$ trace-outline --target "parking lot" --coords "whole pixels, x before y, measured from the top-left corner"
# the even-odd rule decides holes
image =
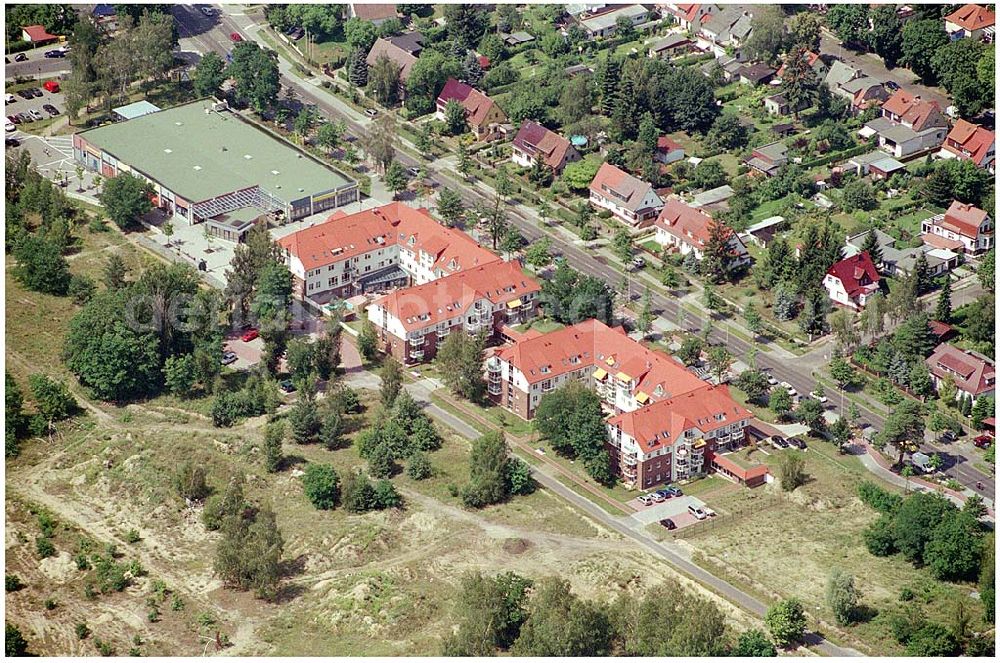
[[[43,88],[41,80],[37,85],[33,84],[6,87],[5,94],[12,95],[13,99],[5,98],[4,116],[8,117],[20,114],[25,114],[33,110],[40,114],[43,120],[60,116],[65,112],[65,105],[63,92],[51,92]],[[13,90],[22,91],[26,88],[33,88],[41,91],[41,95],[26,99],[17,92],[10,92]],[[31,121],[24,118],[21,123],[16,125],[18,130],[30,130],[33,124],[37,123],[38,119]],[[55,117],[44,109],[43,105],[51,105],[59,112]]]
[[[637,510],[630,516],[644,525],[654,524],[664,519],[670,518],[679,529],[695,524],[699,522],[687,509],[692,505],[703,508],[707,505],[701,500],[695,497],[687,495],[669,498],[662,502],[647,506],[642,505],[636,498],[627,504]]]

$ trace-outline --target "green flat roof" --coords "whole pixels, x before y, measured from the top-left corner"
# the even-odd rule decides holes
[[[256,185],[287,202],[338,188],[353,181],[240,118],[232,111],[212,112],[213,101],[205,99],[119,123],[88,130],[81,135],[85,140],[160,183],[169,190],[191,202],[197,202]]]

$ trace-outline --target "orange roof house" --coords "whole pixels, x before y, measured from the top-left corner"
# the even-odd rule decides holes
[[[966,37],[981,38],[987,35],[992,35],[995,27],[995,13],[991,8],[973,4],[967,4],[944,18],[945,24],[945,29],[953,39]]]
[[[986,168],[993,172],[995,163],[995,133],[985,128],[959,119],[952,128],[946,138],[939,156],[946,158],[955,158],[969,160],[981,167]]]
[[[481,140],[497,134],[500,125],[507,122],[507,116],[495,101],[486,95],[472,87],[453,78],[449,78],[436,100],[436,106],[438,118],[443,120],[448,101],[455,101],[461,104],[465,110],[467,122],[477,138]]]

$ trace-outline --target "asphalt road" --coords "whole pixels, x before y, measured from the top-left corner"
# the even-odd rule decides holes
[[[219,13],[211,18],[204,17],[193,5],[175,6],[174,14],[180,25],[180,37],[189,39],[205,52],[214,51],[224,55],[231,49],[230,33],[237,31],[247,37],[246,28],[254,23],[249,17]],[[529,243],[547,235],[552,239],[554,249],[563,255],[569,264],[582,273],[602,279],[615,289],[623,276],[615,266],[566,240],[556,233],[549,234],[542,230],[521,205],[509,204],[508,218]],[[790,359],[758,347],[757,366],[770,372],[778,381],[787,381],[802,395],[815,389],[816,381],[812,374],[816,364],[800,358]],[[974,467],[964,455],[929,443],[926,448],[942,455],[949,474],[971,489],[992,500],[995,495],[994,479]],[[338,117],[344,121],[350,133],[357,136],[365,131],[365,125],[346,114],[323,92],[282,75],[282,85],[295,89],[297,98],[306,103],[315,104],[327,117]],[[457,190],[467,205],[490,202],[490,196],[469,184],[437,170],[427,177],[432,183]],[[712,342],[725,344],[736,358],[747,358],[751,345],[739,338],[715,327],[709,337]],[[670,320],[676,320],[680,304],[676,299],[651,290],[651,303],[656,312]],[[884,425],[884,415],[859,403],[858,408],[863,421],[881,430]],[[397,151],[397,160],[406,167],[426,165],[417,159],[402,151]],[[701,323],[688,311],[688,329],[698,331]],[[833,401],[840,401],[831,394],[830,400],[834,410],[839,409]],[[982,490],[976,487],[977,482],[984,484]]]
[[[70,59],[68,55],[63,58],[45,58],[43,52],[57,48],[59,44],[52,44],[23,52],[30,58],[24,62],[15,62],[14,59],[17,54],[7,54],[6,58],[10,62],[5,64],[5,80],[12,80],[19,76],[40,78],[60,74],[70,74]]]

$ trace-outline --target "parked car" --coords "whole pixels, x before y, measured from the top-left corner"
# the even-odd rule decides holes
[[[783,381],[778,384],[787,391],[790,396],[796,396],[797,392],[794,387],[787,382]]]
[[[16,131],[16,125],[12,122],[8,120],[5,124],[5,132],[9,132],[8,133]]]
[[[234,352],[230,351],[225,351],[222,355],[220,362],[223,365],[228,365],[233,363],[237,360],[237,356]]]
[[[256,328],[251,328],[242,333],[241,340],[245,342],[249,342],[259,337],[259,332]]]
[[[678,497],[683,496],[683,492],[680,488],[672,486],[668,486],[665,490],[670,493],[671,493],[673,497]]]
[[[29,123],[34,121],[34,118],[27,112],[22,112],[17,115],[21,123]]]
[[[665,500],[674,497],[674,494],[670,490],[666,489],[662,489],[654,492],[655,495],[661,496]]]
[[[30,116],[31,116],[33,120],[41,120],[45,117],[36,109],[30,109],[28,112]]]
[[[30,100],[35,96],[27,89],[17,90],[16,94],[26,100]]]
[[[237,32],[232,32],[230,35],[230,39],[234,42],[239,42],[243,41],[243,39],[241,35]]]
[[[659,521],[660,524],[668,530],[672,530],[676,529],[676,525],[673,520],[668,518],[669,519],[664,519]]]
[[[635,256],[632,260],[632,267],[635,269],[640,269],[644,267],[646,263],[645,264],[645,259],[641,256]]]
[[[644,506],[648,506],[653,504],[653,499],[648,495],[641,495],[636,499]]]
[[[21,120],[19,116],[17,114],[13,114],[13,115],[6,116],[6,120],[11,123],[15,124],[20,124]]]
[[[663,503],[667,498],[658,491],[650,494],[649,496],[653,501],[657,503]]]
[[[12,137],[5,137],[5,147],[17,147],[20,145],[20,141],[16,138]]]
[[[788,439],[789,446],[795,447],[799,449],[804,450],[808,448],[804,440],[798,437],[793,437]]]
[[[765,443],[769,444],[776,449],[787,448],[788,444],[781,436],[774,435],[776,436],[771,436],[765,439]]]
[[[62,50],[56,49],[45,51],[44,56],[46,58],[64,58],[66,54]]]
[[[32,97],[39,98],[44,96],[44,94],[40,88],[30,88],[27,90]]]
[[[703,509],[708,516],[711,517],[715,517],[717,514],[714,510],[706,506]]]
[[[210,17],[214,16],[214,12],[212,8],[203,6],[199,8],[202,14],[208,17]]]
[[[407,173],[412,177],[418,177],[420,174],[420,169],[416,167],[410,167],[407,169]]]
[[[375,118],[378,114],[378,111],[375,109],[367,109],[365,112],[366,115],[371,118]]]
[[[14,103],[16,102],[16,98],[13,94],[7,93],[5,95],[5,103]]]
[[[60,86],[58,82],[50,80],[51,81],[46,81],[43,85],[44,89],[51,93],[58,93],[60,90]]]
[[[767,381],[769,385],[773,386],[778,384],[778,382],[774,377],[769,374],[767,374]]]
[[[23,53],[18,53],[14,58],[15,63],[16,62],[23,62],[28,60],[29,58],[27,54]]]
[[[993,438],[988,435],[981,435],[974,438],[973,442],[976,447],[984,449],[988,449],[993,443]]]
[[[51,104],[44,104],[42,107],[44,111],[48,113],[51,116],[56,116],[60,114],[59,110]]]
[[[821,403],[824,404],[828,402],[828,398],[822,394],[818,394],[814,391],[809,392],[809,396],[817,400]]]
[[[707,512],[702,508],[698,506],[694,505],[689,505],[688,510],[689,513],[698,520],[705,520],[708,516]]]
[[[296,388],[294,384],[291,379],[287,379],[279,382],[279,387],[284,393],[289,394],[295,392]]]
[[[884,83],[884,87],[891,91],[895,92],[900,89],[900,85],[895,81],[889,80]]]

